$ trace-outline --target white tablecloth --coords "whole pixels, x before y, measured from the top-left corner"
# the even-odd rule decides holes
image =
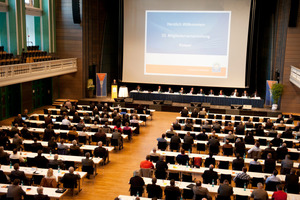
[[[119,90],[119,97],[128,97],[128,88],[123,86],[121,86]]]

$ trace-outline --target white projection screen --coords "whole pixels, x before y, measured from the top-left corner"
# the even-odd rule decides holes
[[[122,76],[123,82],[180,85],[208,86],[217,87],[228,87],[245,88],[247,45],[251,0],[136,0],[124,0],[124,36],[123,59],[123,72]]]

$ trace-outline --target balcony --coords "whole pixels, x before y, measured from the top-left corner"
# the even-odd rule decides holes
[[[0,87],[20,83],[25,82],[32,81],[45,78],[53,77],[66,74],[77,72],[77,58],[71,58],[69,59],[61,59],[48,61],[29,63],[10,65],[0,66]]]
[[[291,82],[299,88],[300,88],[300,69],[293,66],[291,66],[290,81]]]

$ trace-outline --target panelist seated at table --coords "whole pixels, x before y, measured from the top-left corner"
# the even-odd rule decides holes
[[[138,85],[137,84],[136,91],[139,92],[141,91],[141,87]]]
[[[223,90],[220,90],[219,95],[220,96],[225,96],[225,93],[224,95]]]
[[[198,94],[201,95],[205,95],[205,94],[202,88],[200,89]]]
[[[260,96],[258,94],[256,90],[251,96],[253,98],[260,98]]]
[[[249,96],[246,90],[245,89],[241,97],[248,98]]]
[[[158,88],[157,92],[160,93],[164,91],[162,89],[161,86],[158,86]]]
[[[211,89],[208,94],[208,95],[213,96],[214,95],[214,91]]]
[[[239,92],[238,94],[237,89],[236,89],[232,92],[231,96],[236,97],[240,96],[239,95]]]
[[[194,94],[194,89],[193,86],[188,94]]]
[[[181,87],[181,89],[179,91],[180,94],[184,94],[185,92],[183,87]]]
[[[167,92],[169,93],[173,93],[173,89],[172,91],[171,87],[169,87]]]

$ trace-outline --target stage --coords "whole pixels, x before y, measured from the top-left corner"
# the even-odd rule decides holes
[[[192,103],[186,103],[168,102],[171,104],[159,104],[161,105],[154,104],[154,101],[152,101],[134,100],[130,98],[126,98],[126,102],[116,102],[112,99],[108,97],[98,97],[94,98],[87,98],[79,99],[78,102],[79,104],[88,105],[92,102],[97,102],[99,101],[103,103],[107,103],[110,105],[116,105],[114,106],[120,105],[120,106],[136,108],[139,105],[141,105],[151,109],[155,109],[157,111],[175,112],[179,112],[185,107],[192,111],[195,107],[190,104]],[[210,106],[203,105],[206,109],[208,111],[211,113],[227,114],[238,115],[247,115],[260,116],[277,117],[281,112],[280,110],[274,111],[271,110],[271,108],[253,108],[249,110],[237,109],[232,109],[231,106],[217,105],[208,105]],[[200,107],[197,108],[200,109]]]

